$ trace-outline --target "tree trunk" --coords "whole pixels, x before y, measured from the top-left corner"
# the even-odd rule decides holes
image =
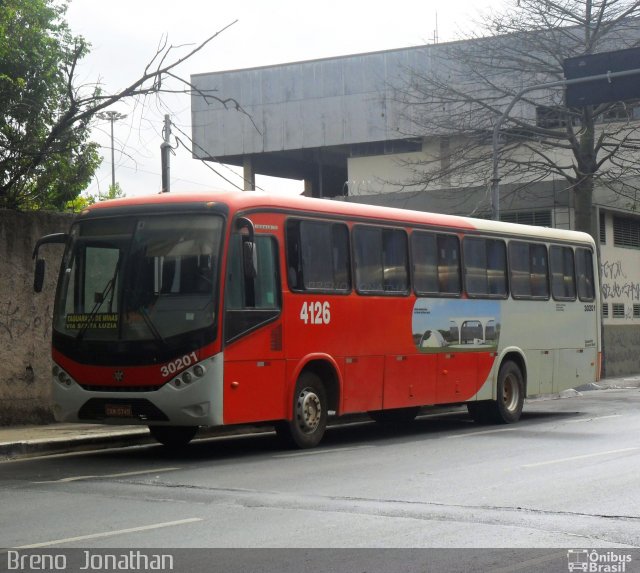
[[[584,232],[590,234],[597,241],[598,234],[593,215],[593,210],[592,201],[594,185],[593,176],[587,176],[574,183],[573,198],[575,221],[575,230]]]

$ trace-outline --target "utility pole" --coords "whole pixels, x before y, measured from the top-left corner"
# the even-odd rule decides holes
[[[101,112],[97,114],[100,119],[110,121],[111,127],[111,153],[112,175],[112,189],[115,189],[115,172],[114,149],[114,125],[115,121],[121,120],[127,117],[127,114],[122,114],[116,111],[108,111],[106,112]]]
[[[171,124],[170,115],[166,114],[164,117],[163,140],[161,146],[161,155],[162,191],[164,193],[170,191],[170,158],[171,146],[170,142],[171,128]]]

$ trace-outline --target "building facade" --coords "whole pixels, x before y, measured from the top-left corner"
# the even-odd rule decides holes
[[[252,189],[256,173],[304,180],[307,195],[479,217],[490,216],[491,141],[488,137],[479,152],[486,154],[486,181],[481,185],[463,169],[450,169],[448,176],[428,184],[415,184],[418,170],[441,169],[449,160],[451,149],[464,147],[466,135],[439,129],[416,135],[416,122],[403,98],[398,96],[400,87],[408,85],[407,74],[434,72],[447,64],[449,45],[431,45],[241,70],[197,74],[190,79],[195,87],[192,98],[193,157],[244,167],[245,189]],[[634,184],[621,183],[619,192],[596,184],[593,200],[594,219],[599,224],[593,233],[599,238],[605,334],[606,375],[614,376],[640,373],[640,225]],[[523,180],[521,172],[517,177],[507,174],[501,179],[500,214],[501,220],[570,229],[574,227],[575,213],[571,190],[564,179],[553,176]],[[554,107],[522,101],[514,104],[512,114],[547,130],[558,126],[563,119],[555,115]],[[640,106],[625,104],[618,113],[615,108],[599,119],[598,131],[613,126],[620,132],[640,127]],[[530,140],[525,146],[510,145],[510,154],[526,166]],[[558,150],[556,161],[572,161],[568,151]],[[500,82],[528,81],[507,74]],[[225,103],[206,97],[207,92],[225,97]],[[432,113],[442,115],[445,126],[447,109],[432,109]]]

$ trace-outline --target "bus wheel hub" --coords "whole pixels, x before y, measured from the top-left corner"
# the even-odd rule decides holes
[[[321,419],[322,409],[320,400],[316,394],[308,390],[304,390],[298,397],[297,406],[297,417],[300,428],[306,432],[313,432],[318,426]]]

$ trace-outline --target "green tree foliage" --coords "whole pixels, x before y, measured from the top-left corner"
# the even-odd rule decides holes
[[[88,50],[82,38],[72,36],[64,19],[67,4],[57,4],[49,0],[3,0],[0,4],[0,37],[5,39],[0,45],[0,208],[21,209],[62,209],[68,201],[74,199],[87,185],[101,161],[96,144],[89,141],[89,119],[57,127],[61,117],[74,112],[73,91],[67,83],[71,68]]]
[[[69,211],[75,213],[77,213],[99,201],[104,201],[113,199],[124,198],[126,195],[117,181],[114,185],[110,185],[106,194],[88,195],[79,195],[72,200],[67,202],[65,206],[65,211]]]

